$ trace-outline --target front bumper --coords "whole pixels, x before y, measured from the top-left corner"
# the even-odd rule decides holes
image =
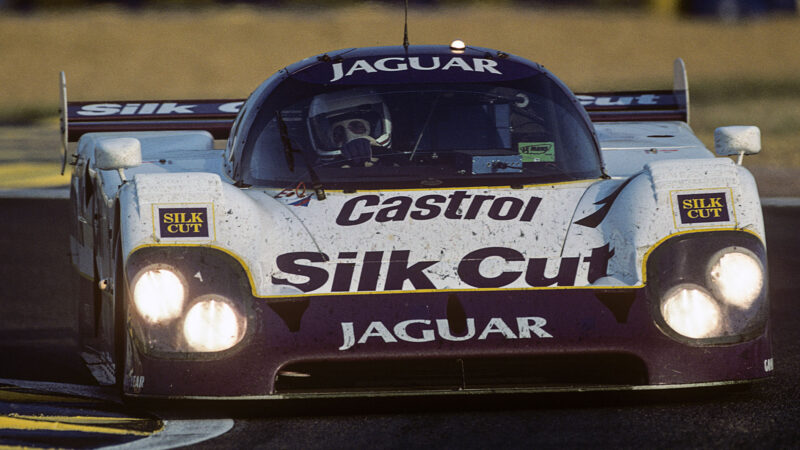
[[[459,291],[316,296],[285,300],[251,298],[250,323],[247,339],[229,351],[197,358],[148,354],[139,344],[130,347],[123,391],[129,396],[184,398],[273,398],[532,391],[659,388],[710,385],[757,380],[768,376],[773,367],[768,327],[746,342],[703,344],[680,342],[661,330],[654,320],[646,287],[613,291],[573,288],[567,289]]]

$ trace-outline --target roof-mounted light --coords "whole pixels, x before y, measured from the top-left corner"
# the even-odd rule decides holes
[[[466,47],[466,46],[465,42],[459,39],[458,39],[451,41],[450,47],[453,52],[460,53],[464,51]]]

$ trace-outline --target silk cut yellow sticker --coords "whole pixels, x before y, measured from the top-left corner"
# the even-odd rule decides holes
[[[160,239],[175,239],[179,240],[196,239],[205,241],[214,239],[213,205],[207,204],[171,204],[165,205],[153,205],[153,211],[155,234]]]
[[[680,228],[689,227],[705,227],[728,226],[732,223],[736,223],[735,207],[732,203],[732,193],[730,188],[718,188],[716,189],[686,190],[670,191],[674,219],[676,227]]]
[[[523,163],[542,162],[555,162],[555,151],[553,142],[518,142],[518,152]]]

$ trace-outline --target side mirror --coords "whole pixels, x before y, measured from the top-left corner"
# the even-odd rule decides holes
[[[141,151],[141,144],[139,140],[134,138],[114,138],[110,139],[103,139],[99,141],[95,148],[95,164],[98,169],[103,170],[118,170],[124,183],[126,180],[122,169],[140,166],[142,162]]]
[[[714,140],[715,153],[720,156],[730,156],[737,155],[739,156],[737,164],[741,165],[743,156],[756,154],[761,151],[761,136],[760,129],[755,126],[728,126],[715,129]]]

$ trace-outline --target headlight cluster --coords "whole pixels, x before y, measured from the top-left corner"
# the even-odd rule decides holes
[[[226,351],[239,343],[246,336],[248,320],[241,283],[231,283],[230,279],[241,279],[240,274],[231,273],[230,264],[221,263],[213,264],[214,258],[189,257],[173,254],[178,250],[170,249],[167,254],[152,251],[145,257],[132,257],[129,266],[130,279],[131,323],[140,344],[146,352],[155,354],[176,353],[205,353]],[[154,256],[164,261],[174,261],[180,264],[152,263]]]
[[[757,238],[745,232],[716,232],[696,233],[673,238],[654,250],[647,263],[648,287],[656,319],[670,336],[697,342],[717,343],[736,342],[752,338],[763,330],[766,319],[766,262],[764,247]]]

